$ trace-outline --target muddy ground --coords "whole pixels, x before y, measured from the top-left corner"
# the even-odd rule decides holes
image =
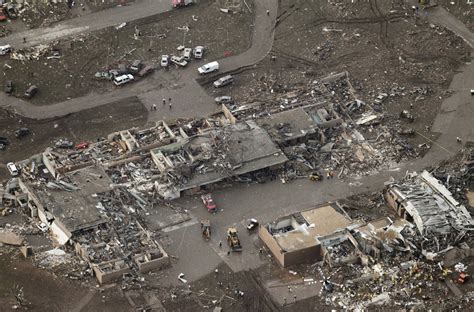
[[[58,118],[43,120],[38,120],[23,118],[4,111],[0,109],[0,136],[9,138],[10,144],[6,149],[0,152],[0,181],[8,177],[4,164],[10,161],[16,161],[27,158],[32,155],[43,151],[46,147],[51,146],[58,138],[67,138],[77,143],[84,141],[94,141],[112,132],[137,126],[142,126],[146,123],[148,111],[136,97],[132,97],[120,101],[95,108],[86,110],[66,116]],[[21,139],[15,138],[14,131],[22,127],[26,127],[31,130],[31,134]]]
[[[444,8],[462,22],[464,23],[469,30],[474,31],[474,2],[467,0],[437,0],[436,3]]]
[[[421,134],[409,139],[411,144],[415,145],[437,138],[429,130],[443,99],[450,95],[448,88],[454,74],[459,67],[469,60],[469,50],[463,40],[446,29],[426,23],[425,19],[417,20],[416,25],[409,8],[398,6],[392,7],[389,1],[381,1],[360,2],[352,4],[334,5],[317,1],[300,1],[282,0],[280,6],[274,44],[271,54],[277,59],[266,58],[255,67],[236,74],[234,84],[217,90],[209,86],[208,91],[215,96],[230,95],[234,97],[239,105],[252,102],[273,99],[293,90],[308,88],[312,81],[320,79],[332,73],[347,71],[359,99],[371,104],[379,93],[393,94],[383,104],[380,108],[385,114],[385,122],[397,128],[403,127],[411,127]],[[405,109],[409,110],[415,117],[415,122],[399,121],[399,113]]]
[[[204,61],[217,59],[230,54],[239,54],[250,47],[250,39],[253,17],[248,11],[232,14],[225,14],[219,11],[219,5],[213,1],[202,1],[199,5],[193,6],[185,10],[172,11],[129,23],[125,27],[118,29],[111,27],[69,40],[58,41],[51,45],[38,60],[24,61],[12,60],[6,56],[0,57],[0,65],[8,64],[12,68],[4,70],[4,75],[0,76],[0,86],[10,79],[14,85],[13,96],[22,97],[28,86],[34,84],[38,86],[39,92],[30,102],[35,105],[47,105],[73,98],[83,96],[91,92],[105,92],[115,89],[114,84],[108,80],[99,80],[94,77],[95,72],[116,68],[121,64],[129,67],[134,60],[141,60],[146,64],[160,68],[160,59],[162,54],[178,54],[177,47],[183,44],[188,47],[205,46]],[[53,50],[59,51],[60,59],[46,59],[53,54]],[[189,27],[189,31],[183,31],[183,26]],[[209,20],[214,21],[209,28]],[[136,32],[141,34],[134,38]],[[172,70],[179,70],[172,66]]]

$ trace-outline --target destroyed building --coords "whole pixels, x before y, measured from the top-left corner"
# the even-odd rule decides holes
[[[315,208],[290,215],[282,217],[274,221],[259,228],[259,236],[278,262],[283,267],[287,267],[299,264],[316,262],[322,260],[324,256],[324,247],[321,242],[326,237],[343,230],[347,227],[351,225],[351,220],[341,213],[341,207],[336,203],[329,203]]]
[[[474,230],[474,221],[465,207],[453,198],[451,192],[427,171],[424,171],[420,174],[415,173],[407,175],[403,181],[399,182],[389,182],[385,192],[385,198],[390,207],[396,211],[398,215],[410,222],[416,224],[418,231],[424,235],[444,235],[456,232],[470,231]]]

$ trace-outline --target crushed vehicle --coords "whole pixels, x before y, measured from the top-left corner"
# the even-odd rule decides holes
[[[310,181],[320,181],[324,178],[323,177],[319,172],[314,171],[310,173],[308,177]]]
[[[12,177],[13,176],[18,176],[19,174],[19,170],[16,165],[12,162],[8,162],[6,166],[8,170]]]
[[[215,88],[218,88],[226,86],[232,83],[233,83],[234,80],[232,75],[227,75],[223,77],[222,77],[215,81],[214,82],[213,84]]]
[[[234,102],[231,96],[220,96],[215,98],[215,102],[218,104],[232,104]]]
[[[206,208],[207,208],[208,212],[214,213],[217,212],[217,206],[214,201],[211,194],[209,193],[201,196],[201,199]]]
[[[78,143],[75,147],[75,149],[85,149],[89,147],[89,143],[84,141],[85,142],[82,142]]]
[[[202,75],[217,71],[218,69],[219,71],[219,63],[216,61],[214,61],[206,64],[198,68],[198,72]]]
[[[191,5],[195,3],[195,0],[172,0],[172,4],[173,8],[180,8],[185,7]]]
[[[11,80],[7,80],[4,87],[4,92],[8,94],[13,92],[13,84]]]
[[[210,239],[211,233],[211,229],[210,220],[201,220],[201,229],[203,237],[207,238],[205,239]]]
[[[94,76],[97,79],[112,80],[114,76],[112,73],[108,72],[96,72]]]
[[[388,94],[386,93],[381,93],[375,98],[374,103],[378,105],[382,104],[382,102],[384,102],[388,96]]]
[[[20,128],[15,131],[15,136],[20,139],[28,135],[29,133],[30,135],[30,129],[28,128]]]
[[[257,229],[259,225],[259,222],[255,219],[253,218],[249,220],[249,222],[246,227],[248,231],[253,231]]]
[[[0,55],[5,55],[11,52],[11,46],[9,45],[3,45],[1,46],[0,47]]]
[[[38,91],[38,89],[36,85],[32,85],[25,91],[24,96],[27,98],[32,98]]]
[[[2,22],[7,21],[7,17],[1,9],[0,11],[0,22]]]
[[[163,55],[162,54],[160,63],[161,67],[168,67],[169,63],[169,56],[167,55]]]
[[[238,232],[236,228],[230,227],[232,228],[228,228],[227,233],[227,238],[228,244],[231,250],[234,251],[242,251],[242,246],[240,240],[238,236]]]
[[[201,59],[203,56],[204,51],[204,47],[202,46],[197,46],[194,48],[193,55],[194,53],[194,58],[197,59]]]
[[[139,71],[137,75],[142,78],[150,74],[154,71],[155,68],[152,66],[150,65],[148,65],[144,67]]]
[[[182,57],[172,56],[170,59],[171,62],[178,66],[184,67],[187,66],[188,62]]]
[[[413,115],[407,110],[403,110],[400,114],[400,119],[404,119],[408,121],[409,122],[414,122],[414,118],[415,119]]]

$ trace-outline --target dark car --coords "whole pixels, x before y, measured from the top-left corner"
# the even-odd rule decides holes
[[[233,100],[231,96],[220,96],[215,98],[215,102],[218,104],[232,104],[233,102]]]
[[[13,91],[13,84],[11,80],[7,80],[9,81],[6,81],[4,88],[4,92],[7,93],[12,93]]]
[[[18,138],[22,138],[26,136],[30,133],[30,129],[26,128],[21,128],[15,131],[15,136]]]
[[[8,139],[5,137],[0,137],[0,150],[4,150],[9,143]]]
[[[74,146],[73,142],[66,139],[60,139],[55,143],[55,147],[60,148],[64,148],[66,149],[74,147]]]
[[[31,85],[25,92],[25,97],[30,98],[32,98],[38,91],[38,90],[37,86],[33,85]]]
[[[142,67],[143,66],[141,61],[139,60],[135,60],[132,64],[130,68],[130,71],[135,74],[139,72]]]

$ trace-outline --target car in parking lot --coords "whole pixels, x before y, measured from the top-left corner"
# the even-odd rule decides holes
[[[8,162],[10,163],[6,163],[8,164],[6,165],[8,170],[12,176],[18,176],[19,174],[19,170],[16,165],[12,162]]]
[[[218,104],[226,104],[233,103],[233,100],[231,96],[220,96],[215,98],[215,102]]]
[[[234,79],[232,75],[227,75],[225,76],[224,76],[215,81],[214,82],[213,84],[215,88],[218,88],[223,87],[232,83]]]
[[[167,67],[169,64],[169,56],[167,55],[162,55],[161,58],[161,62],[160,60],[161,67]]]
[[[204,51],[204,47],[202,46],[196,46],[194,49],[194,58],[197,59],[201,59],[203,56]]]
[[[7,80],[4,87],[4,92],[7,93],[12,93],[13,91],[13,84],[11,80]]]

